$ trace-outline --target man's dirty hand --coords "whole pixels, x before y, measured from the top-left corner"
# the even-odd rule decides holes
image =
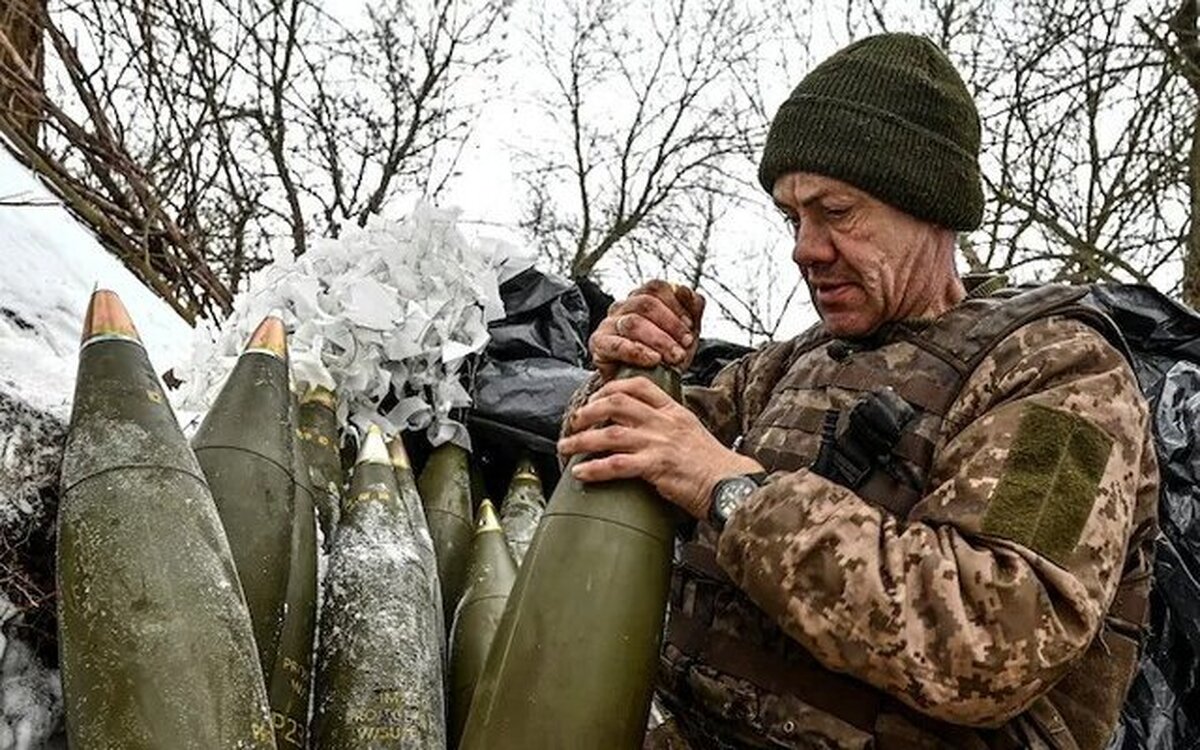
[[[700,324],[705,304],[705,299],[692,289],[659,280],[652,280],[635,289],[627,299],[613,304],[609,309],[608,314],[588,340],[594,366],[606,380],[611,379],[621,365],[648,367],[665,364],[684,370],[690,365],[699,343]]]
[[[687,408],[676,402],[648,379],[636,377],[609,381],[572,415],[572,435],[559,440],[560,455],[595,454],[599,456],[579,463],[573,469],[574,478],[584,482],[604,481],[623,478],[641,478],[653,485],[660,495],[696,518],[706,518],[713,486],[721,479],[734,475],[761,472],[764,468],[752,458],[729,450],[713,437]]]

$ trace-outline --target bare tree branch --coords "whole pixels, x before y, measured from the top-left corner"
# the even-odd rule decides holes
[[[10,136],[15,150],[41,173],[117,255],[187,319],[227,312],[234,292],[281,247],[302,254],[315,234],[335,235],[347,220],[365,224],[400,190],[438,190],[453,168],[480,102],[459,100],[456,86],[467,74],[486,80],[501,51],[491,33],[504,19],[507,0],[375,0],[352,25],[331,17],[317,0],[144,0],[57,0],[50,13],[40,13],[49,51],[47,73],[56,97],[43,97],[35,72],[0,34],[0,89],[36,106],[45,120],[44,144]],[[21,130],[10,107],[5,109],[3,133]]]

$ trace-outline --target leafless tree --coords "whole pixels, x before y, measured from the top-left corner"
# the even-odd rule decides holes
[[[738,238],[736,229],[770,210],[752,175],[768,122],[785,93],[826,51],[873,32],[904,29],[926,34],[950,53],[978,100],[984,123],[984,174],[989,199],[983,228],[960,239],[969,267],[1009,272],[1022,280],[1149,280],[1170,286],[1174,268],[1184,271],[1173,292],[1200,304],[1200,139],[1200,34],[1193,0],[917,0],[845,0],[831,5],[763,0],[754,9],[733,0],[676,0],[648,5],[622,0],[557,0],[536,7],[526,38],[532,57],[519,87],[538,92],[516,163],[528,195],[522,223],[549,262],[574,278],[614,272],[635,279],[667,273],[706,287],[750,338],[773,334],[776,300],[746,287],[745,259],[761,257],[765,243]],[[347,224],[364,224],[400,190],[437,195],[451,173],[498,57],[508,0],[377,0],[360,14],[331,17],[317,0],[146,0],[55,0],[47,13],[37,0],[12,0],[0,26],[0,131],[138,274],[189,318],[226,309],[233,294],[276,247],[302,254],[314,235],[335,235]],[[14,18],[34,19],[45,35],[45,82],[28,50]],[[794,283],[768,275],[785,301],[794,297]],[[41,113],[40,134],[31,134],[29,112]]]
[[[795,267],[787,268],[790,262],[785,255],[781,257],[777,246],[772,243],[753,245],[743,243],[737,247],[741,257],[719,269],[706,268],[698,286],[706,292],[708,301],[738,333],[741,340],[750,345],[758,345],[778,338],[788,322],[787,318],[805,304],[798,299],[803,284]]]
[[[499,54],[491,33],[506,14],[507,0],[377,0],[358,15],[335,20],[317,0],[146,0],[61,0],[39,15],[52,54],[46,65],[51,94],[37,99],[47,129],[42,143],[13,136],[14,122],[0,112],[1,130],[132,270],[188,318],[227,311],[234,291],[278,249],[303,254],[312,235],[336,235],[347,221],[363,225],[401,189],[436,194],[452,168],[479,102],[462,99],[456,88],[464,75],[485,75]],[[0,89],[30,93],[32,73],[0,54]]]
[[[791,230],[768,201],[765,193],[757,185],[735,203],[712,190],[694,190],[680,199],[694,226],[693,231],[674,238],[661,238],[652,246],[645,246],[639,241],[630,242],[620,253],[621,264],[634,280],[657,278],[675,279],[705,293],[716,316],[722,320],[726,334],[752,345],[776,339],[795,322],[788,319],[798,311],[802,283],[797,267],[792,263],[785,240]],[[748,226],[759,230],[747,233]]]
[[[1185,302],[1194,308],[1200,309],[1200,19],[1200,10],[1194,0],[1176,0],[1175,7],[1162,15],[1158,29],[1143,21],[1143,28],[1167,57],[1172,71],[1187,84],[1190,94],[1185,105],[1189,111],[1183,112],[1179,127],[1183,130],[1188,146],[1184,170],[1186,177],[1186,201],[1183,208],[1187,217],[1184,249],[1181,297]],[[1166,34],[1159,30],[1164,26],[1170,30]]]
[[[1194,1],[1128,3],[1121,0],[1017,0],[1009,4],[987,0],[922,0],[916,3],[868,0],[826,6],[825,21],[842,43],[876,32],[904,30],[925,34],[949,53],[977,98],[983,123],[983,167],[988,201],[983,229],[961,238],[961,251],[971,269],[1007,272],[1022,280],[1171,282],[1170,270],[1196,253],[1184,248],[1196,202],[1189,203],[1187,160],[1183,155],[1192,142],[1200,80],[1197,51]],[[811,26],[793,27],[792,43],[813,37]],[[1172,290],[1195,304],[1198,296],[1185,285]],[[1188,260],[1189,275],[1195,277],[1200,265]],[[794,18],[810,18],[787,3]]]
[[[984,265],[1003,270],[1036,269],[1039,278],[1078,281],[1148,281],[1173,262],[1182,261],[1184,178],[1181,159],[1187,131],[1180,127],[1188,111],[1183,82],[1174,75],[1128,3],[1120,2],[1031,3],[1016,14],[1023,22],[995,30],[1005,54],[998,62],[1009,73],[1007,89],[990,98],[985,114],[989,136],[987,183],[994,201],[980,246]]]
[[[756,138],[749,102],[736,88],[735,69],[749,60],[753,51],[753,23],[728,0],[642,4],[605,0],[563,0],[544,7],[531,34],[547,86],[537,102],[554,135],[523,150],[521,163],[530,198],[524,222],[546,259],[576,279],[593,274],[606,258],[622,257],[627,272],[636,277],[647,271],[640,266],[674,266],[681,251],[694,260],[706,229],[705,212],[696,210],[696,199],[715,210],[721,201],[735,200],[748,183],[739,171]]]
[[[20,66],[28,71],[30,85],[41,87],[43,83],[44,60],[43,37],[37,20],[44,12],[45,0],[8,0],[0,10],[0,31],[9,42],[0,49],[0,58],[6,66]],[[9,113],[15,128],[27,138],[36,140],[39,126],[40,112],[28,98],[20,96],[15,90],[0,88],[0,109]]]
[[[20,43],[8,35],[13,26],[0,29],[0,84],[10,105],[0,111],[0,131],[18,155],[45,177],[70,209],[91,225],[133,271],[189,320],[208,306],[228,306],[228,289],[214,276],[201,254],[164,208],[152,175],[132,158],[94,86],[95,74],[84,67],[75,48],[42,5],[31,2],[15,10],[38,36],[44,33],[52,64],[61,63],[62,82],[74,95],[74,110],[48,94],[42,73],[20,51]],[[68,159],[58,158],[46,143],[52,141],[75,144]],[[35,130],[26,126],[30,113],[38,113],[42,121]]]

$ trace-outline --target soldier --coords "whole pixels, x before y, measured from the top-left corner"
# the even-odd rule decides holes
[[[1104,748],[1135,669],[1145,613],[1158,478],[1147,408],[1111,322],[1080,302],[1083,291],[1059,286],[999,296],[994,281],[968,287],[953,266],[957,232],[977,228],[984,205],[978,168],[979,120],[972,98],[949,60],[928,39],[889,33],[849,45],[810,72],[781,107],[770,130],[758,175],[794,231],[794,255],[822,322],[793,340],[768,344],[725,369],[708,388],[688,388],[682,407],[642,380],[608,380],[619,364],[688,366],[695,351],[704,302],[692,291],[655,280],[613,306],[589,343],[598,373],[569,408],[559,452],[601,454],[574,470],[582,482],[639,476],[697,520],[677,555],[659,689],[677,732],[695,748]]]

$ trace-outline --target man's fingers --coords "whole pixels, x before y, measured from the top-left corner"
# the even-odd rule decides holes
[[[638,431],[622,425],[610,425],[594,429],[584,430],[563,438],[559,441],[558,450],[564,457],[578,454],[613,453],[626,453],[635,451],[645,446],[647,441],[644,435]]]
[[[703,298],[688,288],[674,285],[661,280],[651,280],[637,288],[628,299],[610,305],[607,316],[588,340],[593,363],[605,378],[613,377],[616,367],[622,364],[644,367],[652,367],[664,362],[685,367],[696,345],[699,328],[699,316],[703,309]]]
[[[661,362],[662,356],[652,348],[626,337],[612,333],[602,333],[600,328],[591,336],[591,350],[594,363],[598,366],[622,363],[646,367],[654,367]]]
[[[627,339],[644,345],[655,351],[668,361],[673,363],[679,361],[684,355],[684,349],[675,339],[655,323],[639,314],[633,312],[624,314],[616,319],[614,327],[617,334]]]
[[[619,479],[643,477],[644,459],[637,454],[615,453],[610,455],[581,462],[573,467],[572,474],[578,480],[584,482],[598,482]]]
[[[676,289],[676,297],[680,303],[689,313],[692,319],[696,324],[693,328],[695,333],[699,333],[699,323],[702,318],[706,300],[701,294],[687,287],[679,286]]]
[[[577,409],[572,415],[571,428],[576,432],[588,429],[594,426],[612,423],[628,426],[642,426],[655,417],[657,411],[642,400],[623,393],[618,393],[603,398],[591,400]]]
[[[616,320],[630,320],[630,315],[640,317],[667,334],[677,345],[685,348],[691,344],[693,336],[691,319],[679,304],[669,305],[657,297],[643,294],[634,296],[627,300],[622,313]],[[623,324],[620,332],[629,335],[628,324]]]
[[[659,300],[677,317],[681,319],[688,319],[690,315],[689,310],[679,299],[677,285],[661,280],[656,279],[647,282],[633,291],[630,295],[630,300],[636,297],[645,296]],[[690,320],[685,321],[690,326]]]

